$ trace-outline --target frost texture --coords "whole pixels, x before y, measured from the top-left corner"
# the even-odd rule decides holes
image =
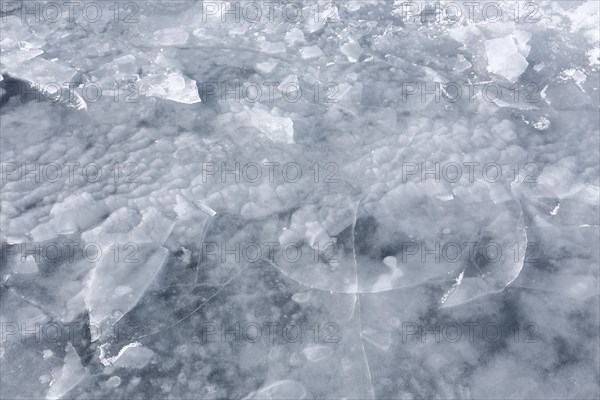
[[[406,1],[340,1],[314,19],[315,3],[300,3],[307,20],[240,21],[211,12],[209,2],[137,2],[136,23],[117,22],[107,5],[97,22],[59,20],[51,24],[21,17],[21,2],[1,16],[0,109],[2,172],[0,199],[1,275],[0,397],[4,398],[363,399],[388,398],[597,398],[599,218],[598,117],[599,17],[598,2],[536,2],[538,23],[515,22],[509,11],[493,23],[465,12],[451,21],[431,9],[406,21]],[[450,243],[472,243],[473,257],[453,261],[424,251]],[[469,339],[468,323],[504,323],[500,340]],[[270,339],[263,323],[299,324],[303,340]],[[279,251],[262,246],[262,254],[251,261],[222,253],[248,243],[268,243]],[[261,340],[230,341],[236,323],[262,325]],[[462,339],[445,341],[413,328],[451,327],[462,323]],[[423,179],[423,173],[452,163],[462,167],[462,179]],[[502,171],[497,181],[482,178],[486,163],[497,163]],[[484,258],[492,243],[504,252],[496,263]],[[60,326],[64,334],[56,341],[40,327]],[[21,165],[47,167],[35,176]],[[422,92],[443,86],[443,96]],[[456,100],[453,82],[462,87],[461,97]],[[55,166],[62,166],[62,175],[53,180]],[[476,164],[469,179],[467,164]],[[263,174],[254,182],[257,165]],[[48,248],[60,254],[49,259]],[[39,325],[40,338],[30,333]]]

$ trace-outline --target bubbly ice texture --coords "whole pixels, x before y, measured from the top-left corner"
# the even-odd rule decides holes
[[[0,397],[61,398],[333,398],[597,398],[599,217],[598,112],[598,8],[596,2],[540,2],[540,23],[514,23],[508,14],[494,23],[465,15],[456,23],[405,21],[400,1],[347,1],[321,11],[334,20],[314,19],[314,3],[301,4],[306,20],[248,21],[212,15],[209,2],[137,2],[136,24],[117,23],[106,6],[99,21],[41,23],[16,12],[1,16],[0,145],[2,172],[0,199],[2,342],[0,346]],[[473,257],[436,257],[434,246],[469,242]],[[270,340],[267,322],[301,327],[301,342],[278,333]],[[461,165],[462,180],[422,176],[451,164]],[[260,340],[232,340],[236,325],[263,329]],[[471,327],[479,333],[489,322],[505,330],[499,340],[469,336]],[[485,164],[496,163],[502,168],[499,180],[484,179]],[[260,97],[240,98],[246,81],[261,89]],[[496,262],[486,262],[483,252],[497,247],[504,253]],[[445,84],[445,98],[423,92]],[[62,326],[61,340],[52,340],[49,328]],[[253,258],[249,243],[260,243],[261,257]],[[451,341],[456,324],[462,327],[460,340]],[[465,163],[477,163],[471,180]],[[462,98],[456,100],[453,83],[462,88]]]

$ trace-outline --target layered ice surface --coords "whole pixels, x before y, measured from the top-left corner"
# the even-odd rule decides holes
[[[598,398],[599,352],[599,62],[598,3],[591,1],[519,3],[503,6],[501,14],[490,14],[496,6],[439,2],[365,1],[288,3],[186,1],[101,3],[87,1],[57,16],[52,2],[13,2],[3,5],[0,30],[1,282],[0,398],[310,399],[533,398]]]

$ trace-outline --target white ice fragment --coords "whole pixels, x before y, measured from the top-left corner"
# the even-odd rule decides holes
[[[383,259],[383,263],[387,266],[392,269],[394,269],[398,267],[398,262],[396,257],[392,256],[388,256]]]
[[[581,31],[588,41],[597,45],[600,40],[600,33],[598,30],[598,24],[600,9],[597,2],[592,1],[588,2],[585,2],[576,9],[572,16],[572,21],[571,28],[573,32]]]
[[[460,43],[464,43],[470,40],[478,38],[482,33],[476,26],[472,25],[468,25],[466,26],[462,26],[455,28],[449,29],[448,34],[456,41]]]
[[[182,45],[186,43],[188,39],[189,35],[187,32],[180,28],[166,28],[154,32],[154,35],[157,41],[162,45],[168,46],[171,45]]]
[[[106,385],[109,387],[118,387],[121,383],[121,378],[118,376],[112,376],[106,381]]]
[[[265,74],[268,74],[272,72],[278,64],[276,60],[272,59],[263,62],[257,63],[256,67],[258,71],[259,71]]]
[[[495,74],[503,77],[511,82],[516,82],[521,75],[527,68],[529,64],[526,59],[520,51],[512,34],[504,37],[488,40],[484,42],[488,61],[488,71]]]
[[[283,143],[294,143],[294,133],[293,122],[290,118],[273,115],[273,110],[269,110],[263,106],[255,105],[253,108],[245,107],[250,120],[252,121],[253,125],[274,142]]]
[[[56,400],[61,398],[71,390],[86,376],[86,372],[84,368],[81,364],[77,353],[71,343],[68,343],[66,353],[64,365],[58,370],[52,372],[53,378],[53,382],[49,390],[46,395],[46,400]]]
[[[528,43],[531,38],[531,33],[526,31],[520,30],[515,30],[512,34],[514,40],[517,46],[518,50],[524,57],[528,57],[531,47]]]
[[[308,292],[299,292],[292,295],[292,300],[296,302],[297,303],[303,303],[307,302],[310,298],[311,294],[307,291]]]
[[[35,58],[18,67],[15,71],[11,68],[7,68],[8,72],[14,76],[28,81],[40,86],[40,90],[44,91],[44,86],[49,94],[55,94],[58,87],[61,87],[64,82],[71,82],[73,77],[77,71],[66,65],[40,58]]]
[[[199,201],[194,201],[193,203],[204,213],[210,217],[214,217],[217,213],[217,212],[207,205]]]
[[[590,49],[586,54],[588,58],[590,67],[594,67],[600,65],[600,47],[597,47]]]
[[[124,351],[120,352],[113,364],[111,370],[117,368],[122,367],[132,369],[139,369],[145,367],[150,361],[152,357],[155,353],[153,351],[138,344],[137,346],[131,346],[124,348]]]
[[[587,75],[582,71],[577,69],[567,69],[562,72],[560,76],[560,79],[565,80],[572,79],[575,83],[580,89],[581,90],[585,92],[585,91],[582,85],[587,79]]]
[[[295,27],[286,33],[285,38],[286,42],[290,45],[292,45],[296,43],[304,43],[305,39],[304,34],[301,30]]]
[[[464,275],[464,271],[462,271],[458,276],[455,281],[452,285],[450,289],[443,295],[440,301],[442,305],[443,304],[447,301],[448,298],[456,289],[462,282]]]
[[[180,72],[173,72],[166,75],[155,75],[144,78],[140,86],[140,91],[148,96],[162,98],[185,104],[192,104],[201,102],[198,92],[196,81],[185,76]]]
[[[357,62],[359,58],[362,53],[362,47],[355,41],[350,41],[342,46],[341,49],[342,54],[343,54],[347,57],[350,62]]]
[[[330,356],[334,351],[329,347],[321,345],[309,345],[301,352],[308,360],[312,362],[316,362],[326,358]]]
[[[454,71],[458,73],[465,71],[472,67],[472,64],[462,55],[460,53],[457,57],[457,59],[453,68]]]
[[[303,59],[309,59],[318,58],[324,55],[320,47],[314,45],[312,46],[306,46],[300,49],[300,53]]]
[[[259,204],[254,202],[249,202],[244,205],[241,210],[241,216],[246,219],[259,219],[269,215],[273,212],[269,207],[263,204]]]
[[[333,241],[319,222],[315,221],[308,221],[304,223],[306,228],[305,234],[305,238],[309,246],[313,248],[320,249],[324,249]]]
[[[16,272],[19,273],[28,274],[35,273],[39,270],[38,269],[37,265],[33,256],[29,255],[30,256],[25,257],[25,259],[20,262],[17,262],[17,267],[18,265]]]
[[[128,243],[126,250],[123,245],[117,245],[119,252],[113,248],[103,248],[101,257],[94,270],[85,290],[85,303],[90,316],[90,322],[100,327],[99,332],[106,331],[124,315],[136,305],[162,266],[168,254],[167,249],[147,244]],[[123,282],[127,282],[128,290],[119,289]],[[97,340],[100,336],[95,336],[91,340]]]
[[[549,129],[551,125],[551,123],[549,119],[545,117],[540,117],[538,121],[536,121],[533,125],[533,127],[537,130],[543,131]]]
[[[262,53],[263,52],[267,54],[279,54],[284,53],[286,52],[286,48],[284,43],[282,42],[274,42],[276,43],[268,42],[263,42],[261,46]]]
[[[299,87],[300,88],[298,79],[297,75],[293,74],[290,74],[281,82],[277,88],[280,92],[285,93],[287,96],[288,92],[291,95],[298,91]]]

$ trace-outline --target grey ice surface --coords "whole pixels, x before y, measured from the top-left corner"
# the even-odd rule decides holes
[[[0,230],[0,399],[597,399],[599,395],[599,209],[600,163],[599,120],[600,21],[598,1],[473,2],[393,1],[82,1],[71,3],[59,1],[0,1],[0,155],[1,159]]]

